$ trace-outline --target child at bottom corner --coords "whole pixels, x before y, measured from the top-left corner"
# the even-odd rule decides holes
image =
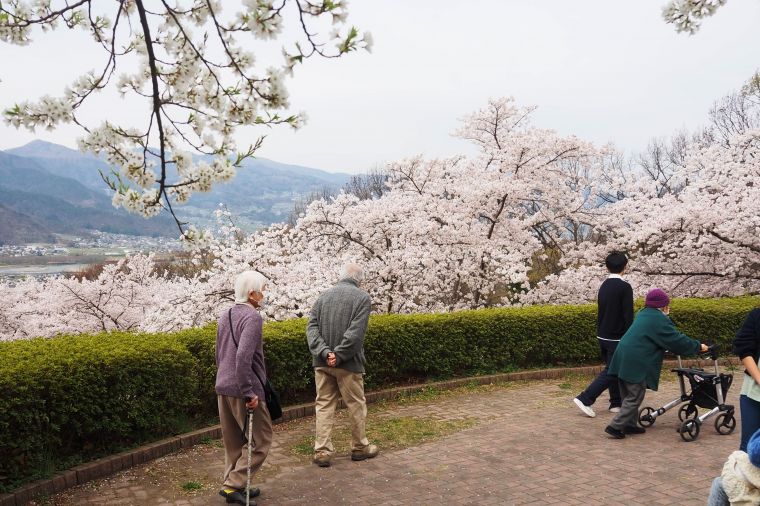
[[[743,506],[756,505],[760,504],[760,429],[752,435],[747,445],[747,452],[738,450],[731,453],[725,463],[720,477],[715,478],[707,501],[708,506],[733,506],[738,505]]]

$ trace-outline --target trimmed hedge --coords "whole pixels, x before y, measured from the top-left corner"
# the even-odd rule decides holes
[[[168,334],[138,334],[116,333],[71,336],[0,343],[0,493],[22,482],[81,461],[189,429],[188,420],[205,420],[216,414],[214,348],[216,329],[214,325]],[[381,315],[371,317],[365,343],[368,364],[367,389],[396,384],[549,366],[598,363],[598,347],[595,337],[595,305],[574,306],[544,306],[466,311],[445,314]],[[305,339],[306,319],[267,323],[264,328],[265,352],[269,374],[286,404],[313,398],[314,391],[311,359]],[[674,300],[671,315],[682,331],[697,339],[715,341],[728,347],[747,313],[760,302],[757,297]]]
[[[184,428],[183,419],[198,401],[198,362],[183,344],[167,337],[112,333],[100,335],[86,335],[12,342],[0,346],[0,473],[3,485],[34,477],[79,460],[113,452]]]

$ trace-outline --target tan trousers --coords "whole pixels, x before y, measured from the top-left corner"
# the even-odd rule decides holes
[[[245,489],[247,478],[248,449],[247,444],[248,433],[247,412],[244,399],[222,395],[218,395],[218,406],[225,456],[225,466],[223,486],[238,489]],[[251,463],[251,472],[252,476],[259,469],[267,457],[272,441],[272,422],[265,402],[260,400],[258,406],[253,412],[253,443]]]
[[[363,374],[351,372],[344,369],[332,367],[319,367],[315,369],[316,392],[317,392],[315,405],[316,417],[316,424],[315,453],[332,455],[334,451],[331,435],[334,422],[334,416],[340,397],[345,403],[350,415],[352,442],[352,450],[361,450],[369,445],[365,432],[365,421],[367,412],[364,391]]]

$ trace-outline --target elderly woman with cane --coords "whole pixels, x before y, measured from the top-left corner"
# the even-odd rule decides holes
[[[258,310],[263,299],[266,286],[266,278],[258,272],[246,271],[237,276],[234,286],[236,304],[219,316],[216,344],[216,357],[217,373],[215,386],[225,455],[225,467],[223,487],[219,493],[229,503],[256,505],[250,498],[260,495],[260,489],[250,487],[250,476],[260,468],[267,456],[272,442],[272,423],[265,399],[264,384],[266,380],[266,370],[262,339],[262,319]]]

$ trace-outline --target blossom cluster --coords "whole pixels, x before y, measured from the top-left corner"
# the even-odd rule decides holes
[[[678,32],[687,32],[694,35],[698,30],[702,19],[713,15],[717,10],[727,2],[727,0],[669,0],[667,4],[663,7],[662,15],[666,22],[674,24]]]

